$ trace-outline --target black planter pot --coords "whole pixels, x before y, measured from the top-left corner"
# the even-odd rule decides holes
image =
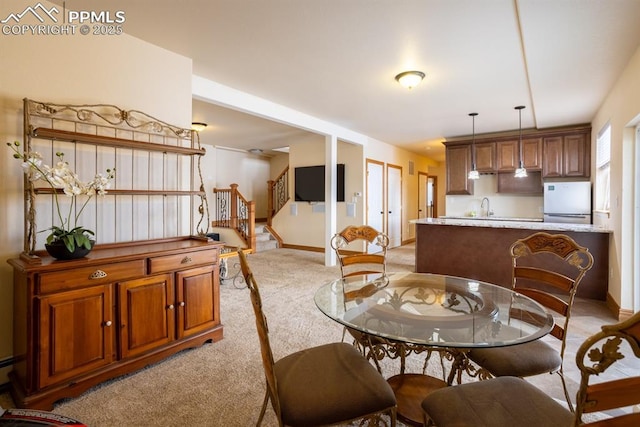
[[[84,246],[80,247],[76,247],[73,252],[69,252],[63,242],[55,242],[51,244],[45,244],[45,248],[48,253],[54,258],[61,260],[67,260],[76,259],[84,257],[92,251],[95,241],[91,240],[91,248],[89,249],[85,248]]]

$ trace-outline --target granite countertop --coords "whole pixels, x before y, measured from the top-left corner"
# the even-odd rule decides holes
[[[435,225],[447,225],[460,226],[481,227],[504,228],[540,230],[559,231],[584,232],[612,233],[612,231],[603,227],[589,224],[557,223],[543,222],[534,218],[502,218],[498,217],[490,219],[486,219],[482,217],[443,217],[439,218],[424,218],[409,221],[414,224]]]

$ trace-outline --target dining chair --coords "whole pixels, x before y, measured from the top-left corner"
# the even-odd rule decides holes
[[[387,235],[368,225],[350,225],[334,235],[330,242],[332,248],[335,252],[340,268],[342,278],[371,274],[386,274],[387,251],[389,244],[389,239]],[[386,344],[383,340],[348,327],[344,327],[342,338],[343,342],[347,332],[352,336],[354,346],[364,355],[373,360],[378,370],[381,371],[376,355],[381,351],[375,351],[374,348],[384,351],[382,347]],[[372,244],[377,250],[373,253],[369,253],[369,248]]]
[[[386,274],[386,257],[389,244],[389,239],[387,235],[368,225],[356,226],[351,225],[345,228],[331,238],[331,246],[335,252],[340,266],[342,278],[351,276],[378,273]],[[369,253],[369,248],[372,244],[376,248],[376,253]],[[359,248],[356,244],[360,244]]]
[[[275,361],[270,344],[267,321],[262,308],[262,302],[258,286],[243,251],[239,249],[238,254],[243,275],[250,294],[255,316],[266,382],[266,391],[257,426],[261,425],[269,401],[275,413],[280,426],[315,426],[328,425],[366,418],[378,418],[384,414],[389,415],[391,427],[396,426],[396,398],[390,386],[375,368],[351,345],[344,343],[331,343],[301,350]]]
[[[604,325],[599,332],[586,339],[576,352],[576,362],[581,377],[576,399],[577,405],[574,413],[535,386],[520,378],[507,376],[452,386],[435,391],[426,396],[422,403],[425,425],[443,427],[451,426],[536,427],[588,426],[593,427],[630,427],[640,425],[640,413],[634,411],[633,406],[640,404],[640,372],[622,367],[605,372],[628,354],[633,354],[640,362],[640,312],[636,312],[631,318],[613,325]],[[623,353],[620,347],[626,343],[632,351]],[[588,420],[585,414],[592,414]]]
[[[539,232],[514,242],[510,248],[512,263],[512,289],[535,300],[553,312],[556,321],[550,335],[560,340],[560,350],[541,339],[520,345],[504,347],[470,349],[466,355],[484,371],[479,377],[490,377],[511,376],[524,378],[545,373],[556,373],[560,376],[566,400],[570,408],[573,408],[563,372],[563,362],[566,345],[567,332],[573,304],[578,287],[584,276],[593,264],[593,258],[588,249],[579,245],[568,235]],[[526,316],[514,313],[514,317],[526,322]]]

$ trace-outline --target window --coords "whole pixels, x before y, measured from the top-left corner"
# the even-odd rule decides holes
[[[599,132],[596,143],[596,180],[595,203],[595,209],[601,211],[610,211],[610,169],[611,147],[611,126],[608,124]]]

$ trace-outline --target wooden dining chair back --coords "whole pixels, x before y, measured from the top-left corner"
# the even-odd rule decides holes
[[[552,372],[557,373],[560,377],[567,402],[571,405],[571,398],[567,388],[562,366],[566,347],[567,330],[577,289],[587,272],[593,266],[593,258],[588,249],[579,245],[568,235],[539,232],[514,242],[510,248],[512,264],[512,289],[535,300],[553,312],[556,322],[550,334],[561,342],[559,351],[542,340],[516,346],[509,347],[474,349],[467,353],[470,359],[494,376],[512,376],[525,377]],[[514,313],[514,317],[526,322],[526,315]]]
[[[575,360],[581,375],[580,383],[576,398],[577,404],[574,414],[542,390],[519,378],[506,376],[458,385],[435,391],[426,396],[422,403],[426,426],[435,425],[441,427],[454,426],[535,427],[581,426],[596,427],[635,427],[640,425],[640,413],[635,410],[640,403],[640,371],[632,368],[640,362],[640,312],[636,312],[631,318],[613,325],[604,325],[599,332],[586,339],[578,349]],[[627,362],[628,366],[617,366],[627,355],[635,356],[635,360]]]
[[[279,426],[319,426],[336,424],[364,418],[379,418],[383,415],[387,415],[391,426],[396,426],[396,398],[389,384],[371,364],[352,346],[345,343],[332,343],[300,350],[275,361],[269,339],[269,331],[266,317],[262,308],[262,302],[258,285],[249,266],[245,253],[239,249],[238,254],[242,273],[250,293],[260,345],[264,371],[267,385],[261,411],[256,425],[260,426],[264,418],[269,401],[276,415]]]
[[[377,273],[386,273],[387,250],[389,245],[389,239],[387,235],[378,231],[373,227],[366,225],[360,226],[349,226],[333,236],[331,240],[331,245],[335,252],[341,269],[342,278],[358,275]],[[369,249],[372,244],[376,249],[376,253],[369,253]]]
[[[540,232],[516,241],[510,248],[510,253],[512,260],[512,288],[518,292],[530,297],[562,317],[561,323],[555,325],[550,334],[563,342],[560,354],[564,354],[566,332],[571,314],[571,310],[577,289],[587,271],[593,266],[593,258],[588,249],[579,245],[569,236],[562,234],[551,234]],[[527,263],[532,258],[546,256],[552,257],[547,262],[556,262],[558,269],[554,270]]]
[[[576,354],[576,362],[581,374],[580,388],[577,394],[577,401],[575,426],[586,425],[593,427],[608,426],[625,427],[640,426],[640,413],[636,410],[640,404],[640,370],[637,369],[638,363],[635,363],[636,369],[627,369],[621,368],[616,370],[617,374],[624,371],[623,378],[603,378],[611,366],[626,358],[621,346],[626,344],[640,363],[640,312],[636,312],[631,318],[616,324],[602,326],[601,331],[590,337],[581,345]],[[584,414],[608,411],[615,413],[602,421],[582,424],[584,420]]]

